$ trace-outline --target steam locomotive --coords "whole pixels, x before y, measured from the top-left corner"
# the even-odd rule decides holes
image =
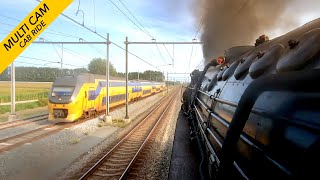
[[[191,81],[184,91],[182,109],[187,116],[190,127],[190,136],[200,147],[203,161],[201,168],[210,179],[313,179],[319,177],[320,147],[320,88],[319,84],[320,74],[320,19],[316,19],[282,36],[256,44],[256,46],[243,46],[233,47],[225,51],[225,55],[207,63],[203,71],[195,70],[190,74]]]

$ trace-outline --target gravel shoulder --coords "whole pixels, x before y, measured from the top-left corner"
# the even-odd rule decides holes
[[[46,120],[42,120],[40,121],[32,122],[32,123],[15,127],[11,128],[4,129],[0,130],[0,139],[3,139],[20,134],[36,129],[44,127],[54,123],[49,122]]]
[[[175,134],[176,125],[181,104],[180,99],[180,94],[177,95],[166,115],[162,118],[163,123],[160,123],[159,130],[158,130],[155,138],[151,140],[151,145],[145,149],[140,157],[139,156],[137,162],[143,164],[139,170],[135,169],[134,176],[129,176],[128,180],[129,179],[146,179],[151,180],[168,179],[171,157],[173,147],[173,143]]]
[[[101,126],[101,122],[98,118],[90,120],[75,126],[66,129],[47,137],[34,142],[25,144],[15,149],[0,154],[0,179],[30,179],[34,180],[39,179],[68,179],[68,175],[77,170],[105,148],[113,140],[126,133],[127,129],[135,125],[138,121],[138,117],[142,117],[145,112],[144,111],[154,106],[159,100],[163,98],[164,94],[157,94],[129,105],[129,114],[132,122],[124,128],[120,128],[115,126]],[[125,114],[125,106],[111,112],[112,119],[122,119]]]
[[[30,109],[19,111],[16,112],[17,117],[17,121],[19,119],[23,119],[38,115],[47,114],[48,112],[48,106],[43,106],[45,107],[39,107],[31,109]],[[0,124],[4,122],[7,122],[8,118],[8,117],[10,113],[5,113],[7,114],[1,114],[0,117]]]

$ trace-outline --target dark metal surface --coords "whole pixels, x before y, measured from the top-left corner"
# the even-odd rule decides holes
[[[200,122],[192,124],[191,131],[199,131],[199,137],[207,149],[213,149],[217,157],[221,160],[221,164],[209,165],[212,169],[207,170],[211,178],[223,179],[227,178],[270,179],[278,178],[287,179],[306,177],[311,177],[317,173],[317,167],[312,165],[319,161],[320,139],[320,108],[319,104],[320,98],[320,91],[317,82],[320,77],[319,70],[314,70],[320,67],[320,48],[319,44],[320,30],[320,19],[317,19],[284,35],[262,44],[254,48],[231,48],[226,51],[226,63],[222,65],[213,65],[202,72],[198,72],[197,76],[193,77],[189,86],[184,93],[183,109],[191,121]],[[207,158],[214,154],[209,153]]]

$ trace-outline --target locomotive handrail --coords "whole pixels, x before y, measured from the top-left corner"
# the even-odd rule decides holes
[[[282,91],[289,90],[295,92],[320,92],[320,86],[316,83],[320,77],[320,70],[313,69],[308,71],[302,72],[300,71],[283,73],[279,74],[272,74],[258,79],[252,82],[245,91],[242,96],[229,127],[227,134],[222,147],[222,158],[221,165],[219,168],[219,175],[222,177],[228,176],[228,172],[232,165],[236,152],[236,145],[250,114],[251,110],[258,98],[263,92],[268,91]],[[291,172],[285,172],[288,173],[291,175]]]
[[[210,115],[223,125],[228,128],[229,128],[230,124],[225,120],[217,115],[212,111],[211,111],[209,107],[204,104],[200,99],[196,98],[199,103],[203,106]],[[290,173],[286,168],[276,161],[267,155],[263,153],[265,158],[281,169],[288,174],[290,174]],[[241,141],[242,140],[249,145],[259,151],[261,152],[264,150],[262,150],[247,138],[242,134],[240,136]],[[216,139],[215,137],[212,138]]]
[[[203,116],[200,116],[201,124],[204,124],[205,122],[202,117]],[[196,111],[198,114],[199,116],[200,114],[200,113],[197,108],[198,107],[194,106]]]
[[[205,95],[218,102],[229,105],[235,107],[239,106],[237,105],[239,104],[230,101],[215,97],[212,95],[205,92],[201,90],[198,91]]]
[[[229,123],[226,122],[228,121],[226,121],[220,117],[218,116],[210,110],[210,108],[205,105],[200,99],[196,98],[199,103],[205,108],[208,113],[210,113],[211,117],[212,116],[221,123],[228,128],[229,127]]]
[[[198,91],[201,92],[203,94],[209,96],[212,100],[211,96],[213,96],[201,90]]]
[[[206,144],[209,146],[207,146],[212,154],[214,154],[218,161],[218,165],[220,162],[220,161],[216,155],[216,154],[211,146],[211,145],[208,139],[207,138],[203,128],[202,129],[201,123],[197,120],[199,128],[200,128],[201,132],[202,133],[204,138],[205,138]],[[222,148],[222,144],[218,139],[213,133],[210,128],[206,128],[205,130],[209,132],[210,136],[215,139],[215,140],[218,144],[220,147],[221,148]],[[233,164],[235,167],[242,175],[245,179],[249,179],[248,178],[238,164],[234,161]],[[196,110],[197,114],[201,120],[203,122],[204,122],[203,117],[202,119],[201,115],[197,109],[197,108],[195,105],[194,107]]]
[[[210,143],[206,136],[205,137],[205,133],[202,127],[201,126],[201,125],[198,119],[197,118],[197,122],[200,128],[201,132],[204,136],[202,137],[204,137],[207,144],[211,146],[209,146],[208,146],[211,153],[215,155],[216,155],[216,154],[210,144]],[[200,117],[201,117],[200,114],[197,115]],[[220,162],[220,160],[218,159],[219,164]],[[218,158],[218,156],[215,157]],[[196,112],[198,113],[200,112]]]

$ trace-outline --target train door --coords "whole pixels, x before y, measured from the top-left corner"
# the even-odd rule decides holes
[[[86,111],[87,107],[87,103],[88,99],[87,101],[88,97],[88,92],[86,91],[84,91],[84,98],[82,98],[83,100],[83,110]]]
[[[103,108],[103,106],[106,106],[106,97],[107,99],[106,95],[106,91],[103,87],[102,90],[103,91],[101,91],[99,96],[97,97],[100,97],[98,101],[97,106],[98,107],[97,111],[101,111]]]
[[[132,89],[132,93],[133,91],[132,95],[134,100],[138,99],[138,88],[136,84]]]
[[[89,93],[88,100],[87,109],[94,109],[95,101],[95,88],[94,87],[90,87],[89,89]]]

